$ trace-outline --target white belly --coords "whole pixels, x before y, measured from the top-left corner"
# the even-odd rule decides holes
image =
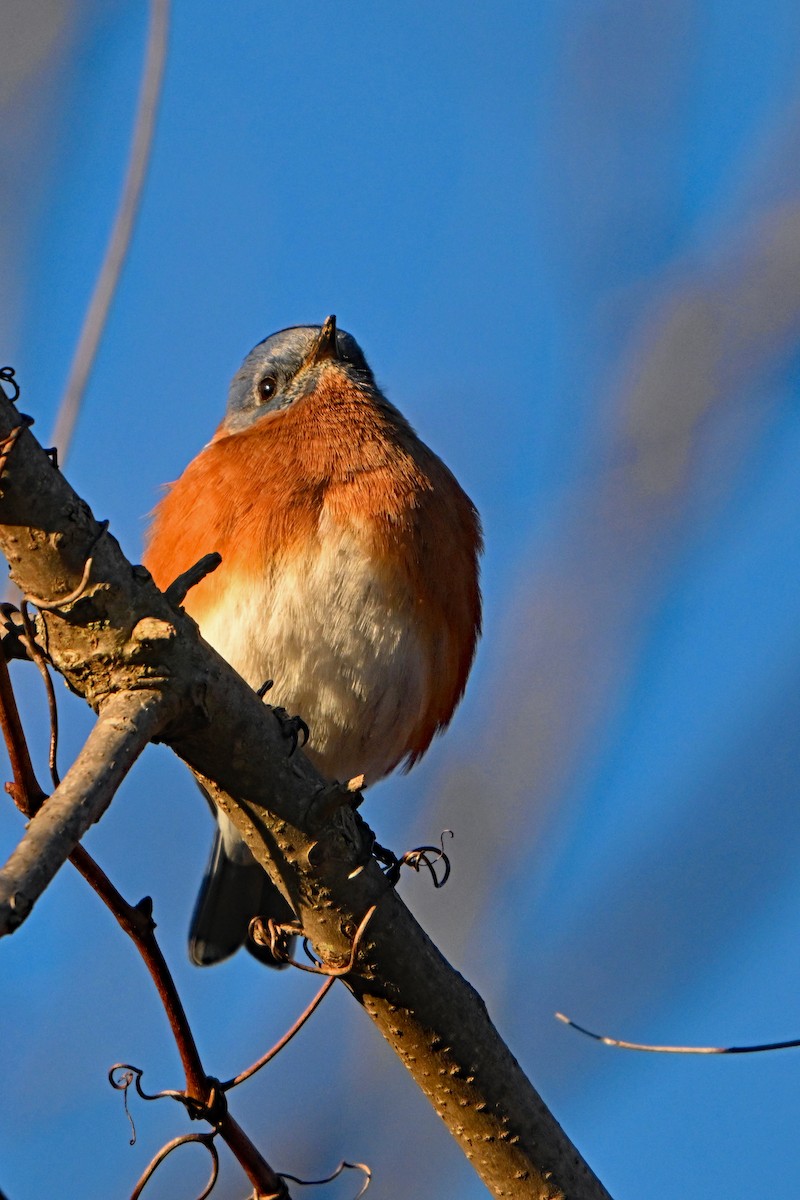
[[[309,749],[324,775],[342,780],[364,773],[367,784],[381,778],[404,757],[429,693],[427,666],[413,623],[413,600],[404,585],[376,572],[356,533],[340,529],[269,578],[233,586],[218,607],[203,617],[201,634],[256,688],[270,677],[275,682],[266,699],[304,717],[310,728]]]

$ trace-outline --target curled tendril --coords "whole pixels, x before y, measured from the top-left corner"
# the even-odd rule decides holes
[[[24,598],[41,611],[55,611],[74,603],[83,596],[87,588],[93,563],[93,555],[100,540],[107,531],[109,526],[109,519],[104,519],[98,523],[99,529],[97,535],[89,548],[89,552],[85,562],[81,580],[77,587],[67,595],[53,599],[40,598],[29,594]]]
[[[346,1169],[360,1170],[364,1175],[364,1180],[354,1200],[359,1200],[366,1192],[371,1183],[372,1173],[370,1168],[364,1163],[342,1160],[333,1173],[327,1177],[316,1180],[305,1180],[287,1173],[278,1173],[281,1179],[295,1183],[301,1186],[322,1186],[338,1178]]]
[[[144,1090],[141,1083],[143,1070],[129,1064],[117,1063],[110,1068],[108,1074],[109,1081],[112,1087],[123,1092],[125,1099],[125,1110],[133,1127],[133,1122],[128,1109],[127,1100],[127,1091],[133,1083],[138,1096],[147,1102],[167,1098],[173,1099],[185,1107],[191,1120],[205,1120],[217,1127],[227,1111],[227,1104],[222,1086],[218,1080],[209,1076],[205,1078],[209,1089],[209,1100],[205,1102],[194,1097],[181,1090],[167,1089],[151,1094]]]
[[[126,1091],[133,1082],[137,1093],[143,1100],[151,1101],[163,1098],[172,1098],[182,1101],[186,1098],[184,1093],[176,1090],[166,1090],[151,1094],[147,1093],[140,1083],[143,1076],[143,1070],[129,1064],[117,1063],[110,1068],[108,1074],[109,1081],[114,1089]],[[115,1078],[116,1072],[123,1072],[122,1076]]]
[[[293,926],[285,926],[270,919],[264,922],[262,918],[254,918],[249,927],[251,935],[257,944],[269,946],[270,950],[276,958],[281,955],[280,961],[284,961],[302,971],[334,978],[346,975],[353,969],[361,939],[378,906],[373,904],[366,912],[354,934],[348,962],[339,966],[326,965],[311,953],[308,937],[302,940],[303,948],[312,965],[308,966],[293,959],[284,947],[286,942],[286,933],[298,934],[298,929]]]
[[[15,367],[7,366],[0,369],[0,381],[14,389],[14,395],[8,397],[11,403],[15,403],[21,394],[21,388],[15,377]]]
[[[124,1107],[132,1128],[133,1136],[130,1145],[134,1144],[136,1140],[136,1135],[134,1123],[128,1107],[128,1090],[133,1083],[139,1097],[146,1101],[152,1101],[164,1098],[171,1098],[183,1104],[190,1111],[190,1116],[194,1115],[193,1110],[198,1107],[197,1102],[183,1092],[170,1089],[151,1094],[147,1093],[141,1085],[143,1070],[130,1064],[116,1063],[109,1069],[108,1078],[111,1085],[115,1090],[123,1091],[124,1101]]]
[[[396,886],[402,869],[405,865],[418,872],[423,865],[429,869],[435,889],[442,888],[448,879],[451,869],[450,859],[444,850],[444,836],[454,837],[453,830],[446,829],[441,832],[439,846],[424,845],[407,851],[399,858],[390,850],[374,842],[372,848],[372,854],[381,866],[384,876],[392,887]],[[443,870],[440,878],[436,869],[437,864],[442,864]]]
[[[137,1138],[134,1120],[128,1106],[128,1090],[135,1077],[135,1069],[127,1067],[123,1064],[116,1064],[109,1072],[109,1081],[114,1089],[122,1091],[125,1114],[130,1124],[132,1136],[129,1141],[129,1145],[135,1145]],[[121,1070],[123,1074],[115,1078],[114,1073]]]
[[[130,1200],[138,1200],[147,1184],[158,1168],[172,1152],[180,1146],[192,1143],[200,1143],[207,1149],[211,1158],[211,1172],[208,1180],[202,1192],[197,1196],[196,1200],[206,1200],[215,1186],[218,1178],[219,1170],[219,1155],[214,1140],[215,1132],[198,1134],[196,1133],[179,1136],[164,1145],[154,1157],[138,1181],[131,1195]]]
[[[427,867],[431,875],[434,887],[438,889],[444,886],[449,877],[451,869],[450,859],[444,850],[444,838],[447,834],[451,839],[455,836],[451,829],[446,829],[441,832],[439,847],[431,846],[422,846],[406,852],[400,860],[401,866],[405,865],[418,872],[423,865]],[[443,871],[441,877],[437,874],[436,865],[443,864]]]

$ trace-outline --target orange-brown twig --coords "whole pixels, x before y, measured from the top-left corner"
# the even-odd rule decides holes
[[[6,785],[6,789],[24,814],[31,817],[47,796],[40,786],[34,772],[11,683],[7,663],[4,656],[0,653],[0,725],[9,756],[15,782]]]
[[[277,1055],[294,1037],[308,1020],[336,981],[336,976],[331,976],[323,984],[310,1003],[293,1025],[272,1048],[253,1064],[235,1077],[224,1082],[220,1085],[223,1091],[228,1091],[250,1078]]]
[[[322,1179],[314,1180],[304,1180],[290,1174],[283,1174],[282,1178],[298,1183],[302,1186],[319,1186],[331,1182],[340,1176],[346,1169],[359,1170],[364,1174],[364,1182],[353,1200],[359,1200],[366,1192],[369,1187],[372,1176],[371,1169],[364,1163],[342,1160],[332,1174]]]
[[[210,1176],[202,1192],[197,1196],[196,1200],[206,1200],[215,1186],[219,1171],[219,1159],[218,1152],[214,1143],[215,1133],[204,1133],[200,1134],[189,1134],[174,1138],[163,1146],[150,1162],[138,1181],[131,1195],[130,1200],[138,1200],[146,1185],[162,1162],[176,1149],[183,1145],[194,1143],[202,1144],[209,1152],[212,1163]]]

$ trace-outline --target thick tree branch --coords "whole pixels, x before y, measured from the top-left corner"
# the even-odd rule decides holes
[[[399,1054],[495,1196],[562,1200],[607,1200],[608,1195],[548,1111],[492,1025],[480,997],[442,957],[401,902],[370,855],[371,835],[352,806],[357,798],[343,788],[326,784],[299,752],[290,759],[278,723],[249,687],[199,638],[195,624],[156,590],[145,570],[130,565],[46,457],[28,431],[21,432],[0,481],[0,545],[23,592],[43,597],[72,596],[84,576],[88,556],[93,562],[82,592],[63,607],[48,607],[39,618],[50,658],[74,688],[98,710],[115,693],[144,688],[170,694],[170,723],[158,733],[195,771],[217,803],[232,816],[254,853],[290,901],[322,961],[336,966],[348,962],[354,933],[371,906],[378,906],[361,940],[354,967],[343,980]],[[0,398],[0,439],[20,421],[15,408]]]

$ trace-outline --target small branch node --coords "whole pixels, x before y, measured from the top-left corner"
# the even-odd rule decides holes
[[[134,905],[135,909],[150,921],[152,929],[156,928],[153,919],[153,912],[154,906],[152,897],[145,896]]]
[[[338,782],[334,781],[319,788],[315,793],[311,802],[309,815],[314,824],[323,825],[329,823],[339,809],[355,810],[361,802],[361,797],[359,793]]]
[[[165,590],[164,595],[173,606],[178,607],[182,604],[188,592],[219,567],[222,562],[222,556],[217,552],[212,552],[204,556],[193,565],[177,577]]]

